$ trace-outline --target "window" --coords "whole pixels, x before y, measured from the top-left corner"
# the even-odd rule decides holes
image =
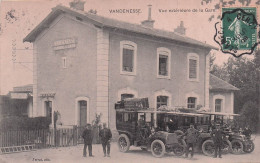
[[[120,60],[121,66],[121,74],[124,74],[135,75],[136,71],[136,55],[137,47],[135,43],[128,41],[121,41],[120,43],[120,47],[121,53],[120,51],[121,62]]]
[[[134,98],[134,95],[132,94],[121,94],[121,100],[123,100],[127,98]]]
[[[195,108],[196,106],[196,100],[198,100],[194,97],[188,97],[187,106],[187,108]]]
[[[62,66],[63,68],[67,68],[67,62],[66,57],[62,57]]]
[[[199,57],[198,55],[194,53],[190,53],[189,55],[188,53],[188,79],[191,81],[198,81],[199,77]]]
[[[170,73],[171,57],[171,53],[169,49],[161,47],[157,49],[157,77],[160,78],[170,78]]]
[[[222,99],[215,99],[215,112],[221,112],[222,104]]]
[[[189,78],[192,79],[196,79],[197,77],[197,60],[193,59],[189,59]]]
[[[45,109],[46,117],[51,119],[49,120],[52,120],[52,101],[45,101]]]
[[[160,106],[164,105],[168,106],[168,96],[157,96],[157,110]]]

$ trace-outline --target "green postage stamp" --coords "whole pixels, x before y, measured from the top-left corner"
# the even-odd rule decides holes
[[[217,28],[217,25],[216,27],[216,31],[215,40],[220,46],[223,53],[227,53],[231,54],[236,57],[238,57],[244,54],[252,54],[258,43],[257,41],[259,35],[258,31],[257,14],[257,8],[255,7],[243,7],[241,8],[222,8],[221,28]],[[218,36],[218,39],[216,39],[216,36]]]

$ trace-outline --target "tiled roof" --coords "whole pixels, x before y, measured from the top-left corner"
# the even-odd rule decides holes
[[[125,31],[133,32],[135,33],[142,34],[158,38],[161,38],[170,40],[178,42],[202,47],[210,49],[217,49],[216,47],[209,45],[191,38],[173,32],[151,28],[146,27],[140,24],[135,24],[121,21],[101,16],[70,8],[63,6],[59,5],[54,8],[53,8],[51,13],[37,26],[25,37],[23,41],[29,42],[33,42],[36,38],[44,29],[49,27],[50,23],[59,15],[63,13],[66,13],[79,18],[83,20],[88,21],[92,23],[97,26],[107,28],[115,29],[119,29]]]
[[[210,90],[211,90],[228,91],[226,90],[230,91],[234,91],[239,90],[239,89],[225,81],[211,74],[210,75]]]

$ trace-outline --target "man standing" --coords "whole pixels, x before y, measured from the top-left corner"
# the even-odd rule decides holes
[[[106,123],[103,123],[103,128],[100,132],[99,135],[101,139],[102,147],[103,147],[104,157],[110,157],[110,140],[112,137],[111,130],[107,128],[107,127]]]
[[[185,156],[187,159],[189,152],[190,147],[191,149],[191,158],[193,157],[194,153],[194,144],[196,143],[198,134],[198,131],[195,129],[193,124],[190,124],[190,128],[188,129],[187,130],[185,134],[186,138],[186,151]]]
[[[88,146],[89,155],[90,157],[94,157],[92,154],[92,141],[93,137],[92,133],[91,126],[90,124],[87,124],[87,126],[85,130],[83,132],[82,136],[84,140],[83,156],[84,157],[86,157],[86,149]]]
[[[224,134],[223,130],[220,129],[220,124],[216,124],[216,129],[215,129],[211,132],[211,136],[213,140],[215,149],[215,153],[214,158],[216,158],[218,154],[219,158],[222,158],[221,153],[222,155],[221,151],[221,148],[223,144],[223,138]]]

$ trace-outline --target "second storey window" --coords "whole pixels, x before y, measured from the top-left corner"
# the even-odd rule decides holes
[[[197,77],[197,60],[195,59],[189,59],[189,78],[192,79],[196,79]]]
[[[168,56],[164,55],[159,55],[159,75],[162,75],[167,76],[168,74],[167,66],[168,60]]]
[[[188,97],[187,104],[187,108],[195,108],[196,106],[196,97]]]
[[[128,41],[121,41],[120,44],[120,50],[121,50],[120,54],[121,62],[120,60],[121,66],[121,71],[120,69],[121,74],[124,74],[135,75],[136,71],[136,51],[137,47],[135,43]]]
[[[170,73],[171,57],[171,53],[169,49],[161,47],[157,49],[157,77],[160,78],[170,78]]]
[[[188,53],[188,79],[191,81],[198,81],[199,77],[199,57],[198,55],[194,53],[190,53],[189,55]]]

